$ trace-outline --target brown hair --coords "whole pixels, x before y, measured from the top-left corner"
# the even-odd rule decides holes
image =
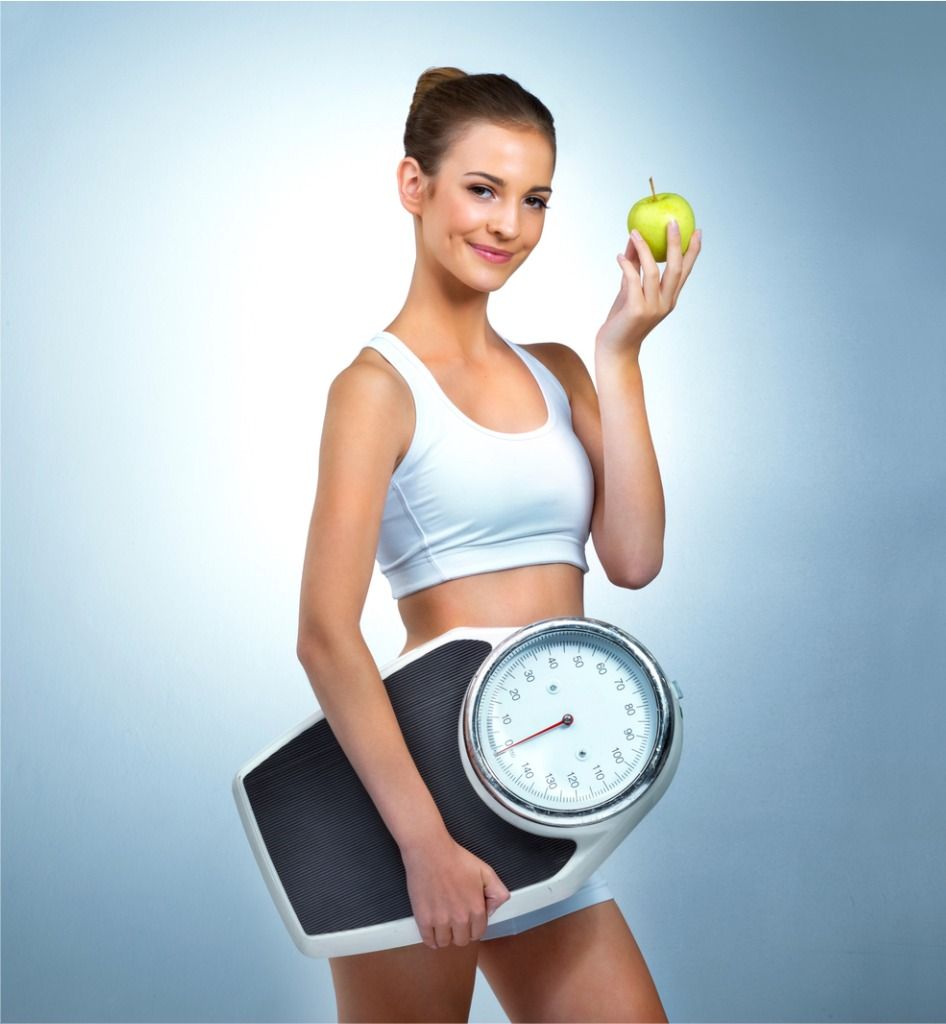
[[[485,122],[511,128],[534,129],[543,133],[551,145],[554,170],[556,155],[556,140],[553,116],[546,106],[517,82],[503,74],[485,73],[469,75],[456,67],[429,67],[418,78],[404,132],[405,155],[416,159],[423,173],[433,178],[438,174],[443,157],[460,135],[475,122]]]

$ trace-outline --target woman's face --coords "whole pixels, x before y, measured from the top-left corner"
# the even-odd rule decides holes
[[[435,181],[434,195],[424,192],[418,211],[425,258],[435,261],[473,289],[487,291],[498,289],[525,260],[541,237],[545,219],[545,207],[550,197],[554,155],[545,135],[534,129],[512,129],[480,123],[470,126],[446,153]],[[473,245],[502,250],[512,255],[506,260],[492,261],[482,255]]]

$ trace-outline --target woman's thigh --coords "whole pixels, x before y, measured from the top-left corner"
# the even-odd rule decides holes
[[[464,946],[453,945],[435,949],[419,943],[380,951],[329,958],[335,992],[339,1022],[379,1022],[468,1021],[476,977],[479,942],[471,942]]]
[[[619,907],[612,898],[551,920],[515,935],[500,937],[479,943],[479,966],[511,1022],[573,1022],[580,1021],[643,1022],[666,1022],[666,1015],[644,958]]]

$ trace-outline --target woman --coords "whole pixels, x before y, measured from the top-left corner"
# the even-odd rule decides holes
[[[662,560],[664,509],[659,472],[647,425],[638,357],[643,338],[672,308],[701,247],[697,233],[683,258],[678,233],[672,233],[663,281],[646,242],[632,237],[621,257],[621,289],[594,343],[601,403],[582,359],[557,341],[520,347],[505,340],[487,321],[487,299],[520,267],[542,236],[557,151],[552,115],[540,101],[504,74],[467,75],[455,68],[435,68],[419,78],[405,129],[405,155],[397,167],[400,202],[413,218],[417,256],[409,292],[400,312],[331,383],[326,404],[316,498],[306,547],[297,651],[329,724],[401,849],[411,904],[422,942],[394,949],[330,958],[340,1021],[467,1021],[478,966],[512,1021],[666,1021],[664,1010],[636,941],[598,871],[571,898],[489,929],[488,918],[510,895],[492,867],[452,840],[405,744],[376,664],[360,632],[361,615],[376,556],[392,587],[407,634],[403,654],[459,625],[514,626],[553,616],[583,616],[584,547],[589,535],[612,584],[639,589],[658,573]]]

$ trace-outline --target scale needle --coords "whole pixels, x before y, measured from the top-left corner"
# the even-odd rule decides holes
[[[500,753],[548,731],[563,725],[568,726],[572,724],[575,718],[569,713],[565,713],[561,720],[538,731],[520,740],[510,744],[500,749],[497,753]]]

